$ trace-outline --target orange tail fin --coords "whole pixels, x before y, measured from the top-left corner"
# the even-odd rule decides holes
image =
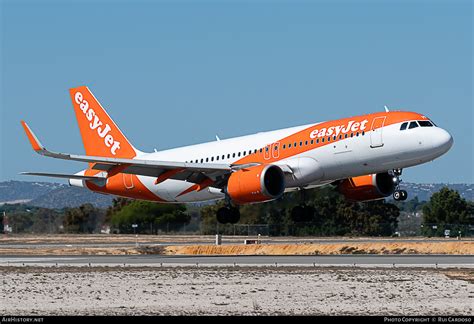
[[[133,158],[139,153],[127,139],[97,100],[89,89],[85,86],[70,89],[70,93],[77,120],[85,149],[86,155],[97,156],[121,158]]]

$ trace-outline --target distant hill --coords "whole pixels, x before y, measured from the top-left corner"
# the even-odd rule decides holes
[[[10,181],[5,182],[0,182],[0,204],[9,203],[24,203],[33,206],[53,208],[76,207],[89,202],[97,207],[106,207],[112,204],[113,196],[98,194],[82,188],[73,187],[63,184],[44,182]]]
[[[86,189],[56,183],[42,182],[10,181],[0,182],[0,204],[9,203],[24,203],[33,206],[53,208],[76,207],[86,203],[90,203],[98,207],[104,208],[112,204],[114,196],[104,195],[92,192]],[[439,191],[443,186],[447,186],[451,189],[459,191],[462,197],[468,200],[474,201],[474,184],[419,184],[402,182],[401,188],[408,191],[409,199],[416,197],[421,201],[429,199],[433,193]]]
[[[442,188],[446,186],[451,189],[458,191],[463,198],[470,201],[474,201],[474,184],[424,184],[408,183],[402,182],[400,187],[408,192],[408,199],[411,199],[417,196],[420,201],[428,201],[433,193],[438,192]]]

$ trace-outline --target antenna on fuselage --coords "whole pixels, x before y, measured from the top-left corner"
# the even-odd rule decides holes
[[[389,108],[385,105],[384,104],[385,111],[388,112],[389,112]]]
[[[215,135],[216,141],[220,141],[220,139],[218,135]]]

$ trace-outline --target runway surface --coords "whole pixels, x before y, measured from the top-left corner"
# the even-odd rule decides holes
[[[349,266],[401,266],[446,267],[450,266],[457,267],[474,267],[474,256],[430,255],[345,255],[323,256],[171,256],[149,255],[130,256],[124,255],[108,256],[25,256],[11,255],[11,256],[0,256],[0,266],[11,265],[67,265],[82,266],[86,265],[95,266],[99,265],[114,266],[136,266],[140,265],[153,266],[177,265],[184,266],[232,266],[236,265],[275,266],[293,265],[308,266],[324,265]]]

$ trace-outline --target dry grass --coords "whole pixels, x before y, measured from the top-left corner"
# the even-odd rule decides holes
[[[350,243],[328,244],[287,244],[257,245],[223,245],[219,246],[207,245],[171,246],[166,247],[164,253],[170,255],[330,255],[353,254],[443,254],[470,255],[474,254],[474,242],[402,242],[398,243],[386,242],[375,242],[373,243]]]

